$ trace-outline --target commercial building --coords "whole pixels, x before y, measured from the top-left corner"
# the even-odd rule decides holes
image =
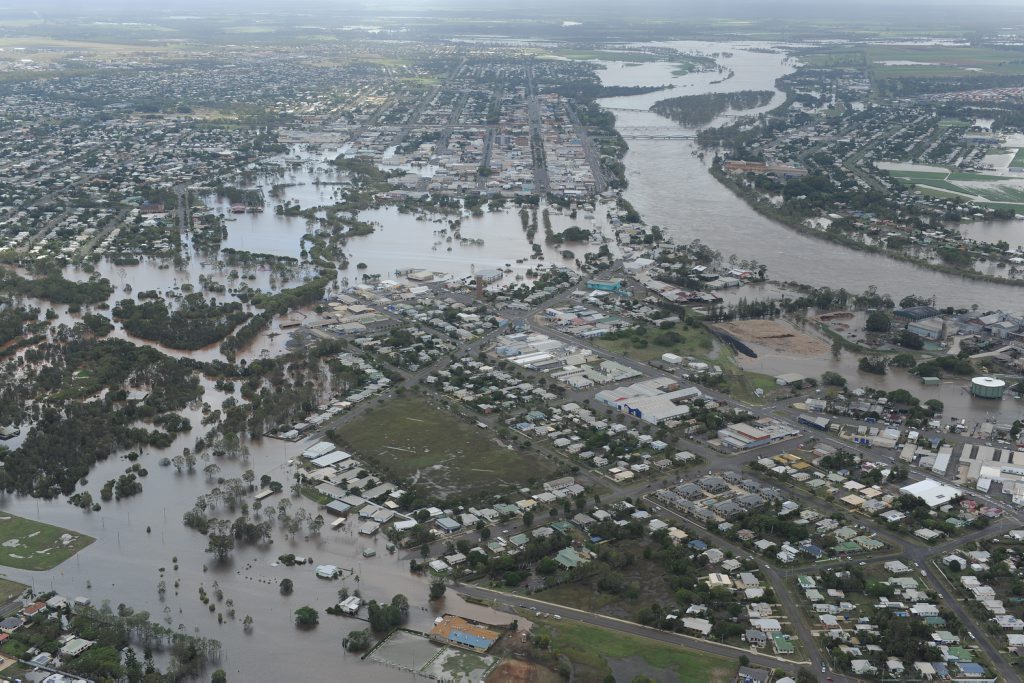
[[[915,496],[932,508],[949,503],[956,498],[963,495],[963,491],[955,487],[930,479],[923,480],[900,488],[901,493]]]

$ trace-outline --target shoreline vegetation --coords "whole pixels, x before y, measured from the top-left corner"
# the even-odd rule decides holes
[[[709,172],[724,186],[759,214],[796,232],[858,251],[876,254],[915,265],[923,269],[968,279],[1018,287],[1024,287],[1024,280],[1006,278],[990,275],[973,270],[958,268],[952,265],[932,263],[926,260],[914,257],[905,253],[876,246],[830,234],[807,226],[802,221],[786,215],[763,202],[757,201],[757,197],[737,183],[715,163],[709,168]]]
[[[658,101],[649,110],[687,127],[695,127],[711,123],[715,118],[729,111],[744,111],[768,105],[776,93],[770,90],[747,90],[729,93],[711,93],[681,96]]]

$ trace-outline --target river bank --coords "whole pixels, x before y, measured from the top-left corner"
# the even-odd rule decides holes
[[[857,251],[875,254],[914,265],[920,268],[967,279],[1020,287],[1024,286],[1024,279],[1003,278],[982,273],[972,269],[968,270],[940,263],[933,263],[897,250],[887,249],[835,235],[809,227],[802,221],[777,211],[773,205],[758,201],[757,196],[747,190],[715,164],[708,169],[710,174],[737,197],[743,200],[750,208],[769,219],[801,234]]]

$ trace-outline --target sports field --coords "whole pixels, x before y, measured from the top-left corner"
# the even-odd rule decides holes
[[[0,565],[38,571],[50,569],[60,564],[94,541],[93,538],[58,527],[0,512]]]

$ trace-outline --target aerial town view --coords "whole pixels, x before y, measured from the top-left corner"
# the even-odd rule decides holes
[[[146,682],[783,683],[913,681],[1024,682],[1024,4],[1016,0],[754,1],[405,0],[205,0],[16,0],[0,9],[0,683]]]

